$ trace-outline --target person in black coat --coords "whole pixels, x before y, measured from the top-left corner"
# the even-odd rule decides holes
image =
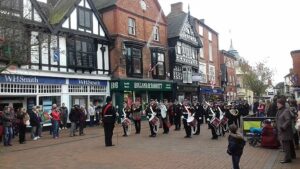
[[[69,119],[71,123],[70,132],[70,137],[76,136],[76,127],[79,121],[80,110],[80,106],[78,105],[74,105],[71,110],[69,115]]]
[[[179,101],[175,101],[174,104],[174,119],[175,131],[179,131],[181,127],[181,119],[183,108],[181,104],[179,103],[177,102]]]
[[[243,150],[245,145],[245,141],[242,136],[242,135],[237,133],[237,129],[238,129],[236,125],[234,124],[233,124],[229,126],[230,134],[228,138],[228,144],[227,153],[232,156],[232,159],[233,169],[239,169],[239,165],[240,159],[243,153]]]
[[[116,111],[114,107],[113,108],[111,101],[112,103],[112,98],[109,96],[107,96],[106,101],[107,104],[103,107],[102,114],[103,124],[105,136],[105,146],[109,147],[111,146],[115,146],[112,144],[112,140],[113,132],[114,128],[116,119]]]

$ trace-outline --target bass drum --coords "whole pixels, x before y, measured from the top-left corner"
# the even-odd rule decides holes
[[[192,134],[195,134],[196,133],[198,128],[197,127],[197,123],[198,123],[196,119],[193,117],[189,117],[187,120],[188,125],[191,126],[191,130]]]

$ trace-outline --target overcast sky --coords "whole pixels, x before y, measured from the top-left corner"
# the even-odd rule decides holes
[[[239,52],[241,56],[247,59],[253,65],[259,61],[266,61],[269,67],[274,70],[274,85],[279,82],[284,80],[284,76],[289,73],[289,69],[292,68],[292,61],[290,53],[293,50],[300,50],[300,15],[299,10],[300,4],[300,0],[159,0],[166,16],[170,11],[170,4],[178,2],[184,2],[184,11],[188,12],[188,4],[190,4],[190,10],[192,15],[200,19],[205,19],[206,24],[219,33],[219,44],[220,50],[223,49],[228,50],[230,46],[230,39],[232,38],[234,48]]]

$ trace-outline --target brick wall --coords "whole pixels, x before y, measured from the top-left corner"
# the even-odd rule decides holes
[[[296,86],[298,86],[299,88],[300,84],[300,65],[299,67],[300,63],[300,50],[294,50],[296,51],[292,51],[291,54],[293,62],[293,70],[295,75],[297,75],[297,76],[298,82],[297,80]]]

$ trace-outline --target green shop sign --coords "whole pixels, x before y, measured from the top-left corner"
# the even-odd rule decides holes
[[[112,81],[111,84],[111,90],[114,91],[122,91],[126,90],[133,91],[143,90],[152,91],[172,91],[172,83],[162,82],[141,81],[135,81],[121,80],[119,81]]]

